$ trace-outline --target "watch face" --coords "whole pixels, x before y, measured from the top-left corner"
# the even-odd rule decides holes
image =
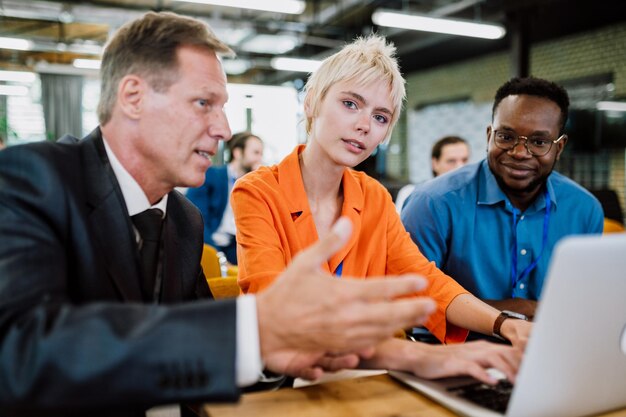
[[[504,310],[501,312],[509,317],[524,320],[528,320],[527,316],[526,316],[523,314],[512,311],[506,310]]]

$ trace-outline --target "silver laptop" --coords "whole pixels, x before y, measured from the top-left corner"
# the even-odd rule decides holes
[[[389,372],[396,378],[459,414],[472,417],[505,415],[510,417],[565,416],[573,417],[589,415],[626,407],[626,233],[601,236],[572,237],[561,240],[554,252],[546,283],[535,321],[535,325],[514,387],[509,388],[510,400],[496,412],[479,405],[472,396],[487,386],[467,378],[452,378],[428,381],[400,372]]]

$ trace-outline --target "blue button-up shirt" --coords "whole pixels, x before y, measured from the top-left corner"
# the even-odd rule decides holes
[[[477,297],[484,299],[504,299],[513,297],[539,300],[553,249],[558,241],[567,235],[601,233],[603,226],[603,213],[600,203],[587,190],[555,171],[547,179],[547,189],[551,202],[546,245],[542,249],[546,203],[545,194],[541,193],[525,211],[517,215],[515,230],[513,223],[513,206],[500,188],[488,166],[487,160],[471,164],[422,184],[417,187],[406,202],[402,211],[402,220],[407,230],[425,256]],[[542,253],[536,267],[516,282],[515,292],[512,287],[512,272],[514,237],[517,241],[517,277]]]

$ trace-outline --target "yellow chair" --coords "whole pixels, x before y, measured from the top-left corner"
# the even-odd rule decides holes
[[[237,276],[228,276],[226,277],[215,277],[207,278],[207,282],[213,296],[215,300],[221,299],[237,297],[241,294],[241,291],[237,281]]]
[[[611,233],[618,233],[625,232],[626,230],[623,224],[615,220],[608,218],[604,217],[604,227],[603,232],[604,234]]]
[[[225,255],[208,244],[204,244],[204,247],[201,260],[201,265],[208,284],[214,299],[219,299],[237,297],[241,292],[237,282],[237,272],[238,270],[236,266],[228,266]]]
[[[204,273],[206,277],[216,277],[225,276],[227,262],[225,257],[223,253],[218,251],[210,245],[204,243],[204,246],[201,261],[202,268]]]

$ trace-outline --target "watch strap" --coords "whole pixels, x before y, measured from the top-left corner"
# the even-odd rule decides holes
[[[515,319],[527,320],[527,317],[523,314],[506,310],[502,310],[494,322],[492,334],[497,337],[503,340],[507,340],[501,333],[501,329],[502,325],[505,320],[510,318]]]

